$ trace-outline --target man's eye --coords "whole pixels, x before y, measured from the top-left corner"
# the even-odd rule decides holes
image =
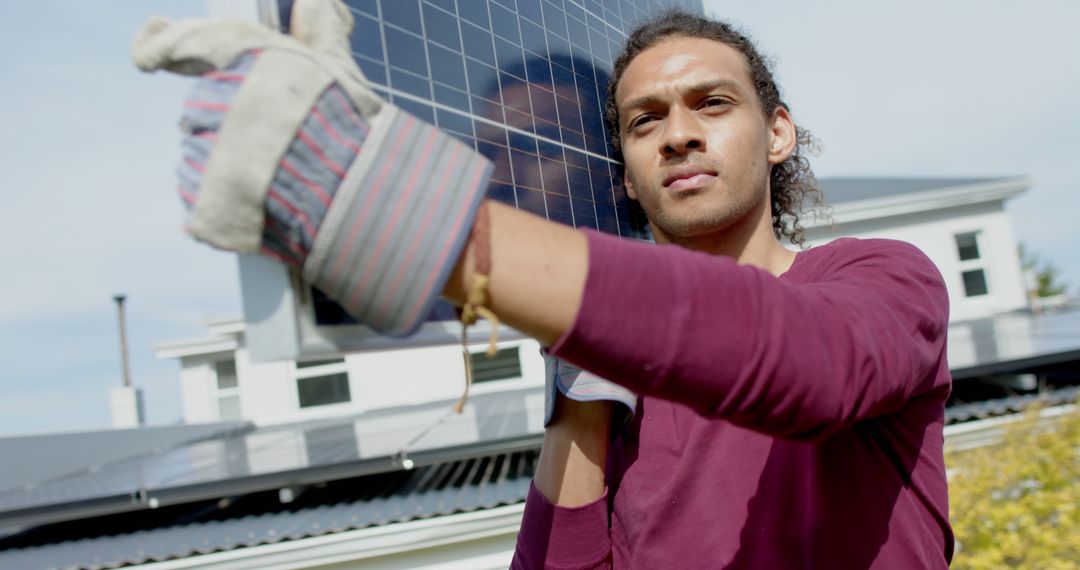
[[[711,97],[706,99],[702,102],[701,107],[713,107],[724,106],[730,103],[727,99],[720,97]]]
[[[653,117],[645,115],[647,116],[642,116],[635,119],[630,123],[630,129],[635,129],[648,123],[652,121]]]

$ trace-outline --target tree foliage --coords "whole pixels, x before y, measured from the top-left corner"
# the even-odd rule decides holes
[[[1080,569],[1080,412],[1075,409],[1048,422],[1039,420],[1039,409],[1029,410],[1022,420],[1008,426],[1001,444],[963,452],[946,452],[946,461],[952,476],[950,483],[951,518],[958,546],[952,568],[964,570],[985,570],[1005,568],[1034,568],[1050,570]]]
[[[1057,296],[1067,291],[1068,285],[1061,281],[1061,271],[1049,261],[1044,260],[1037,254],[1028,249],[1021,243],[1019,249],[1022,267],[1026,271],[1031,271],[1034,276],[1037,296],[1041,298]]]

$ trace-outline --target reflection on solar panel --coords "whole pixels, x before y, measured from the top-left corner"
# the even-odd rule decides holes
[[[1014,373],[1019,369],[1068,362],[1080,357],[1080,310],[1068,310],[1049,314],[1037,315],[1025,312],[1007,313],[985,318],[951,324],[949,328],[948,358],[953,379]]]
[[[574,227],[590,227],[623,236],[645,238],[640,212],[615,181],[615,166],[607,155],[608,139],[604,126],[604,101],[613,55],[619,52],[630,27],[661,7],[680,5],[700,11],[701,2],[642,0],[634,2],[519,0],[474,1],[352,0],[356,23],[352,44],[357,61],[382,94],[397,105],[461,138],[494,161],[496,166],[490,197]]]
[[[538,447],[542,434],[543,395],[538,387],[522,390],[473,395],[461,416],[452,412],[450,402],[383,409],[351,416],[294,424],[238,429],[128,457],[38,482],[0,491],[0,527],[22,526],[173,504],[416,467],[446,461]]]
[[[610,159],[604,119],[604,104],[610,69],[630,30],[650,16],[672,6],[701,13],[701,0],[382,0],[346,0],[357,22],[351,39],[355,59],[381,95],[402,108],[460,138],[496,163],[489,197],[565,224],[637,239],[649,239],[644,215],[635,201],[629,200],[617,176],[618,165]],[[356,322],[316,291],[315,320],[319,325],[352,324]],[[446,305],[436,308],[432,320],[455,320],[454,312]]]

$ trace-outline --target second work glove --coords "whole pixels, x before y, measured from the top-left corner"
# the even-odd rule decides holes
[[[354,22],[348,9],[339,0],[296,0],[288,36],[248,22],[151,20],[138,34],[133,51],[137,67],[149,71],[161,69],[200,78],[186,103],[181,126],[185,133],[180,192],[189,209],[188,231],[195,237],[218,248],[244,253],[262,253],[301,268],[304,280],[323,291],[358,320],[385,334],[406,335],[414,332],[428,315],[466,242],[471,222],[488,185],[491,163],[463,143],[382,100],[372,90],[350,54],[348,39]]]

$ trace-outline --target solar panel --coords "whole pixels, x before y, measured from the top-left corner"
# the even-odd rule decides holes
[[[633,27],[661,10],[674,7],[701,13],[700,0],[346,0],[357,22],[350,41],[356,61],[382,97],[453,135],[493,161],[495,167],[488,197],[573,227],[593,229],[633,239],[650,239],[643,211],[626,194],[618,175],[618,164],[611,159],[604,119],[606,89],[613,62]],[[389,342],[377,339],[318,290],[294,291],[290,294],[266,296],[267,275],[276,273],[259,260],[242,259],[241,269],[250,344],[256,358],[293,358],[409,344],[445,344],[457,338],[456,316],[449,304],[439,303],[428,319],[434,323],[410,340]],[[281,307],[295,308],[299,318],[280,314]],[[284,10],[292,2],[278,2]]]
[[[349,416],[300,423],[227,430],[198,439],[122,457],[74,472],[0,491],[0,528],[36,524],[174,504],[421,466],[427,464],[536,447],[542,438],[543,394],[538,387],[518,390],[473,395],[460,416],[451,411],[451,401],[378,410]]]
[[[1080,354],[1080,310],[1067,310],[1053,313],[1039,315],[1023,312],[1001,314],[996,316],[951,324],[949,328],[948,360],[954,380],[973,377],[1013,373],[1024,367],[1051,365],[1076,359]]]

